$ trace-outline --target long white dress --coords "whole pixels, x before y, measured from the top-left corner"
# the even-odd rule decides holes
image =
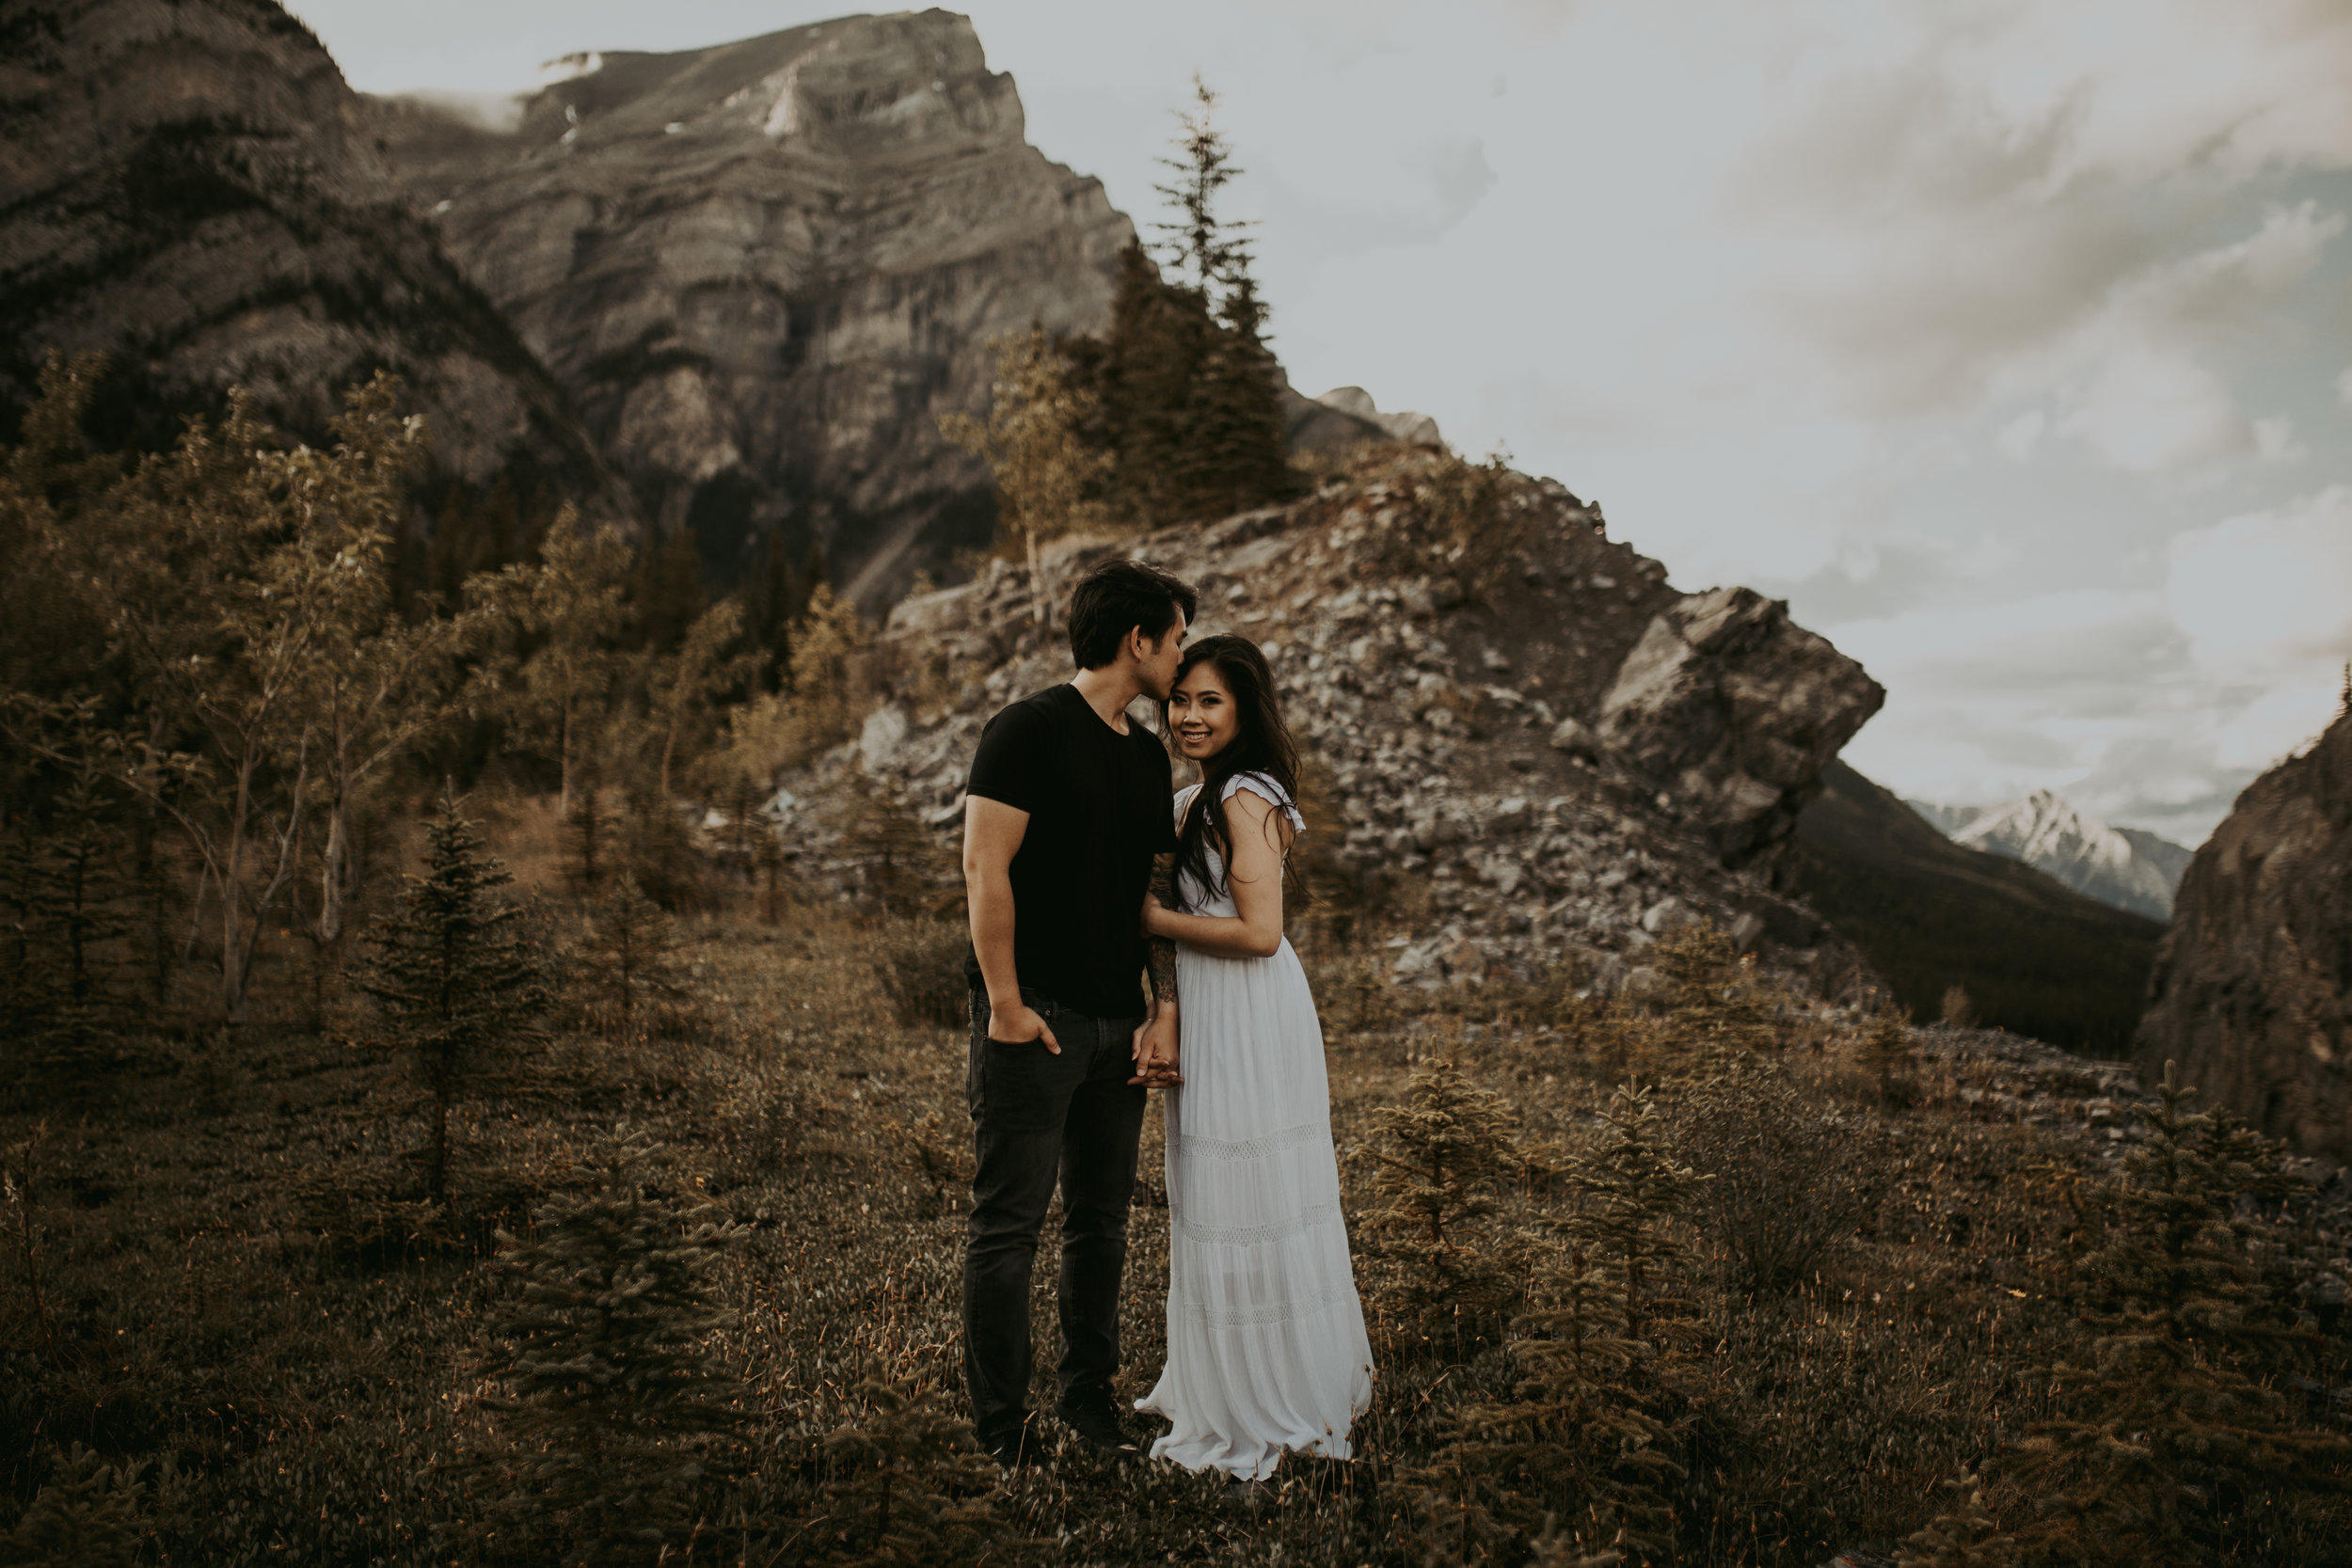
[[[1372,1397],[1372,1362],[1342,1216],[1322,1036],[1303,967],[1286,940],[1271,957],[1231,959],[1177,946],[1184,1084],[1165,1095],[1170,1248],[1167,1364],[1155,1388],[1136,1405],[1174,1423],[1150,1450],[1194,1470],[1216,1465],[1240,1480],[1265,1479],[1287,1449],[1348,1458],[1350,1425]],[[1224,797],[1248,787],[1304,825],[1279,784],[1257,774],[1229,780]],[[1182,890],[1193,912],[1231,917],[1238,913],[1229,890],[1214,898],[1188,879]],[[1177,798],[1179,822],[1194,789]]]

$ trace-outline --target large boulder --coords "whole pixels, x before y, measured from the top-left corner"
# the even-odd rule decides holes
[[[1804,807],[1819,793],[1820,771],[1884,701],[1884,690],[1854,661],[1788,618],[1787,605],[1740,586],[1686,595],[1652,618],[1600,702],[1597,733],[1600,744],[1674,794],[1695,816],[1726,865],[1750,864],[1785,842]]]
[[[2347,1060],[2347,1000],[2352,998],[2352,711],[2336,720],[2310,751],[2278,766],[2240,794],[2232,813],[2195,855],[2176,895],[2172,922],[2158,950],[2137,1046],[2142,1071],[2159,1076],[2166,1059],[2177,1060],[2183,1079],[2306,1153],[2352,1162],[2352,1060]]]

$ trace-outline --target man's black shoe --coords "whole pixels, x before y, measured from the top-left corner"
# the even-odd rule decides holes
[[[1126,1460],[1138,1457],[1141,1450],[1135,1439],[1124,1430],[1109,1399],[1075,1400],[1057,1404],[1056,1414],[1079,1438],[1100,1452],[1114,1459]]]
[[[978,1434],[981,1449],[1003,1468],[1009,1471],[1024,1468],[1047,1469],[1051,1468],[1051,1457],[1042,1448],[1035,1421],[997,1433]]]

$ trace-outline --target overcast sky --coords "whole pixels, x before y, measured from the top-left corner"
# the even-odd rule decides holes
[[[1196,68],[1225,96],[1221,119],[1248,171],[1233,205],[1256,220],[1277,348],[1302,390],[1359,383],[1385,407],[1426,410],[1467,453],[1493,448],[1604,504],[1613,534],[1661,559],[1686,590],[1737,579],[1774,593],[1887,685],[1889,704],[1846,752],[1862,770],[1909,796],[1981,804],[2048,785],[2105,818],[2200,843],[2241,786],[2329,721],[2352,633],[2352,3],[2300,0],[1772,3],[1769,0],[1006,0],[968,7],[993,68],[1013,73],[1036,146],[1106,182],[1114,202],[1149,226],[1155,167]],[[842,14],[839,6],[739,0],[295,0],[358,87],[501,90],[531,84],[540,61],[580,49],[690,49]]]

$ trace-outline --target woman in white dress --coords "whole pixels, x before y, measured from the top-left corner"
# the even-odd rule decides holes
[[[1178,795],[1177,910],[1146,897],[1146,931],[1176,942],[1183,1083],[1165,1096],[1170,1249],[1167,1364],[1155,1388],[1136,1405],[1173,1423],[1150,1451],[1194,1469],[1218,1467],[1244,1483],[1270,1476],[1285,1449],[1348,1458],[1350,1424],[1371,1400],[1371,1359],[1342,1215],[1320,1026],[1301,963],[1281,934],[1284,857],[1303,822],[1295,805],[1296,761],[1263,654],[1244,638],[1216,635],[1188,647],[1166,713],[1177,750],[1200,767],[1204,782]]]

